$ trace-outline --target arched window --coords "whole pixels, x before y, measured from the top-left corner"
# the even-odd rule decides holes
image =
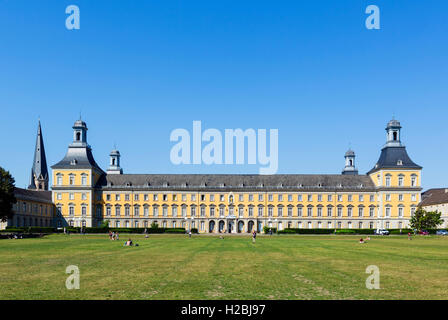
[[[398,134],[396,133],[398,132],[393,132],[393,140],[396,141],[397,141]]]
[[[349,160],[350,166],[353,166],[353,160]]]
[[[80,132],[76,132],[76,141],[80,141],[81,133]]]

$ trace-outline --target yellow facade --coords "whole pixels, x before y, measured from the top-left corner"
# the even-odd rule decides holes
[[[171,184],[160,181],[155,184],[141,182],[145,175],[123,175],[115,160],[110,162],[116,166],[106,174],[93,162],[93,156],[89,154],[90,168],[85,159],[73,157],[83,145],[82,136],[88,128],[83,124],[75,123],[74,130],[80,130],[79,140],[70,145],[66,158],[53,167],[53,200],[59,212],[58,225],[95,227],[108,220],[111,227],[147,228],[156,222],[160,227],[197,228],[200,233],[217,232],[250,232],[268,226],[281,229],[288,228],[406,228],[413,212],[420,201],[421,181],[421,169],[408,158],[396,135],[390,135],[390,146],[383,147],[384,158],[390,159],[394,154],[404,158],[391,165],[381,158],[375,167],[366,175],[358,175],[354,167],[354,153],[346,155],[347,160],[346,171],[341,175],[316,175],[316,179],[333,181],[326,185],[321,183],[288,185],[277,185],[267,184],[275,177],[252,177],[256,179],[267,179],[268,183],[263,185],[244,185],[235,183],[231,185],[207,185],[203,182],[194,184]],[[285,175],[285,182],[290,176],[299,181],[308,181],[308,175]],[[211,178],[219,181],[220,175],[204,175],[203,180]],[[394,123],[388,125],[388,134],[398,126]],[[162,176],[151,176],[147,179],[162,179]],[[184,179],[198,179],[193,174]],[[178,179],[173,174],[166,179]],[[235,181],[243,177],[234,175]],[[92,151],[84,144],[87,153]],[[353,176],[343,176],[347,171]],[[78,163],[82,163],[83,168],[78,168]]]

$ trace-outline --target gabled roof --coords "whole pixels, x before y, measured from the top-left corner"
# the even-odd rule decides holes
[[[19,188],[15,187],[14,194],[17,200],[26,200],[31,201],[48,203],[52,203],[52,192],[50,191],[38,191]]]
[[[448,188],[438,188],[436,189],[430,189],[422,193],[422,201],[419,206],[427,206],[448,203]]]
[[[380,157],[375,166],[375,167],[370,170],[367,174],[374,172],[380,169],[387,168],[393,169],[398,168],[405,169],[422,169],[422,167],[414,163],[410,158],[407,153],[405,146],[389,146],[383,148]]]

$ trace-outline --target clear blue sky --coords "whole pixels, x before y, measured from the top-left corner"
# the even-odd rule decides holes
[[[448,1],[371,0],[247,1],[198,0],[120,1],[55,0],[51,1],[0,0],[0,165],[11,171],[20,188],[27,184],[32,163],[38,116],[41,118],[49,166],[61,160],[72,137],[72,125],[81,113],[89,128],[89,140],[98,163],[106,170],[110,151],[115,142],[122,154],[122,165],[126,173],[258,173],[259,166],[173,166],[168,156],[173,143],[169,141],[171,130],[178,128],[191,129],[193,120],[201,120],[205,128],[269,128],[279,129],[279,173],[339,173],[344,165],[343,155],[350,145],[356,151],[359,173],[365,173],[376,163],[385,140],[385,124],[394,116],[403,123],[402,138],[412,159],[423,167],[423,188],[448,186],[447,158],[448,38]],[[70,31],[65,28],[65,7],[71,4],[79,5],[81,13],[81,30]],[[381,30],[366,30],[364,10],[371,3],[381,8]]]

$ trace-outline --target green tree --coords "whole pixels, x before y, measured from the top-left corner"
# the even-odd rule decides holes
[[[4,222],[12,218],[13,214],[13,209],[12,211],[13,206],[17,201],[14,194],[15,185],[15,181],[9,172],[4,169],[0,166],[0,221]]]
[[[105,229],[109,228],[109,220],[105,220],[101,223],[100,228],[105,228]]]
[[[443,221],[441,218],[441,213],[437,212],[438,211],[432,212],[428,212],[420,208],[414,213],[414,214],[410,221],[410,225],[412,229],[419,231],[427,229],[436,229],[439,225],[443,223]]]

